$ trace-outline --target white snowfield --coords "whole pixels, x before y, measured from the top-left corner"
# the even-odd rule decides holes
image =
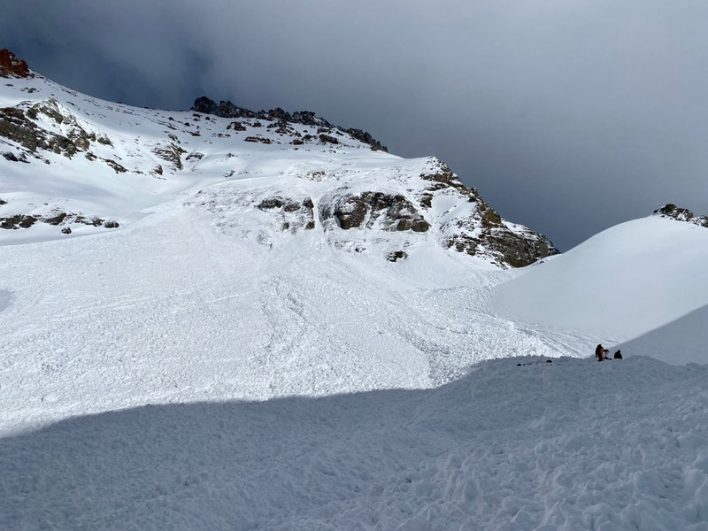
[[[489,313],[483,304],[492,285],[519,273],[497,267],[492,256],[461,254],[443,244],[448,232],[469,230],[462,225],[478,207],[469,197],[447,189],[429,192],[432,183],[420,177],[440,170],[440,163],[432,158],[404,159],[379,151],[343,134],[338,144],[308,143],[297,146],[263,122],[243,121],[248,131],[229,129],[232,120],[197,114],[138,109],[83,96],[39,77],[0,87],[0,104],[36,109],[48,129],[70,137],[93,135],[106,140],[90,142],[90,158],[79,152],[70,157],[40,149],[24,163],[0,158],[0,218],[25,214],[48,217],[69,213],[59,226],[39,221],[27,228],[0,231],[0,315],[3,321],[3,340],[0,346],[0,434],[69,416],[143,405],[203,400],[262,399],[295,394],[314,395],[388,388],[427,388],[452,381],[479,360],[520,355],[557,355],[574,353],[574,337],[542,335]],[[320,212],[338,205],[345,197],[371,191],[414,199],[430,192],[430,206],[424,216],[432,222],[426,232],[386,230],[387,218],[370,214],[365,227],[342,230],[330,219],[320,220]],[[157,155],[168,133],[171,146],[181,152],[181,170]],[[117,221],[118,229],[69,221],[75,215]],[[271,145],[243,141],[251,135],[270,139]],[[399,250],[409,255],[395,264],[386,258]],[[129,171],[117,172],[103,160],[115,161]],[[11,153],[21,159],[22,149],[5,141]],[[515,232],[528,229],[508,223]],[[295,124],[304,133],[311,127]]]
[[[477,200],[424,178],[443,168],[435,158],[405,159],[377,151],[340,131],[337,144],[315,141],[297,145],[266,121],[245,120],[240,132],[228,120],[200,114],[137,109],[91,98],[38,78],[2,80],[0,106],[35,110],[45,130],[90,143],[90,156],[38,150],[29,157],[19,144],[0,137],[0,222],[32,225],[0,232],[0,529],[708,529],[708,402],[705,366],[672,366],[638,357],[600,364],[584,359],[599,341],[622,344],[625,355],[648,354],[676,362],[705,361],[708,229],[667,219],[645,218],[610,229],[567,253],[520,270],[504,269],[495,251],[480,244],[474,257],[454,249],[449,238],[479,235]],[[361,226],[342,231],[325,212],[359,215],[347,198],[372,192],[399,203],[406,221],[417,222],[422,203],[429,230],[392,230],[391,219],[367,210]],[[502,221],[513,234],[530,234],[525,227]],[[301,136],[315,132],[312,127],[294,124]]]
[[[708,228],[656,216],[652,216],[618,225],[600,233],[568,252],[528,268],[528,273],[494,290],[492,306],[497,313],[536,329],[573,330],[586,337],[595,337],[612,346],[618,343],[625,353],[650,355],[671,362],[708,362],[706,306],[708,302],[708,250]]]

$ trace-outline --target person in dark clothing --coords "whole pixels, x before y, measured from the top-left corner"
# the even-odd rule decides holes
[[[622,351],[618,349],[614,354],[613,357],[615,360],[619,360],[623,359],[623,357],[621,352]]]
[[[606,359],[607,349],[606,349],[600,344],[598,344],[595,350],[595,354],[597,361],[603,361]]]

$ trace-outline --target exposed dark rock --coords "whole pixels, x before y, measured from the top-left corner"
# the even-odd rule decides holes
[[[553,246],[551,242],[545,237],[541,237],[536,239],[530,238],[523,239],[512,232],[507,230],[493,232],[484,239],[484,245],[491,250],[497,252],[502,256],[504,261],[512,267],[523,267],[535,262],[540,258],[558,253]]]
[[[391,262],[396,262],[404,259],[408,256],[406,252],[401,250],[400,250],[389,253],[387,256],[387,260]]]
[[[263,200],[258,204],[257,208],[262,210],[278,208],[282,208],[285,204],[284,200],[278,197],[274,197],[272,198],[268,198]]]
[[[18,214],[10,217],[0,218],[0,228],[5,229],[15,230],[21,228],[29,228],[38,221],[37,217],[30,215],[26,215]]]
[[[333,204],[323,207],[321,214],[323,219],[334,218],[340,228],[346,230],[357,228],[371,227],[380,218],[384,230],[424,232],[429,229],[429,224],[410,201],[403,195],[393,195],[380,192],[366,192],[358,195],[346,195],[335,200]]]
[[[451,194],[460,196],[476,206],[469,218],[456,219],[440,227],[441,232],[445,235],[442,242],[445,246],[473,256],[481,254],[490,257],[501,266],[521,267],[528,265],[546,256],[552,255],[558,252],[548,238],[519,225],[507,224],[497,212],[483,201],[476,189],[465,186],[448,166],[438,161],[434,161],[433,166],[419,177],[431,183],[419,199],[421,205],[429,209],[432,204],[433,194]]]
[[[296,201],[290,201],[292,202],[288,202],[283,206],[283,210],[286,212],[294,212],[300,209],[301,207],[300,203]]]
[[[6,201],[2,199],[0,199],[0,206],[7,204],[7,201]]]
[[[162,165],[158,165],[150,171],[154,175],[159,175],[159,176],[163,175],[163,169]]]
[[[34,77],[30,70],[26,61],[22,59],[17,58],[14,53],[7,49],[0,49],[0,77],[14,77],[21,78]]]
[[[62,223],[66,218],[68,213],[64,212],[60,212],[55,215],[51,217],[45,218],[42,220],[46,223],[53,225],[58,225]]]
[[[101,218],[96,216],[89,218],[79,214],[60,211],[56,211],[48,216],[36,215],[17,215],[9,217],[0,218],[0,228],[7,229],[13,229],[28,228],[38,222],[40,222],[55,226],[73,223],[83,224],[96,227],[103,226],[107,228],[115,228],[119,226],[118,222],[113,220],[105,221]],[[62,233],[67,234],[71,234],[71,229],[67,226],[62,229]]]
[[[434,171],[430,173],[426,173],[419,175],[422,179],[443,185],[438,187],[432,187],[433,190],[441,189],[445,187],[450,187],[459,189],[466,188],[453,171],[444,163],[438,163],[438,164]]]
[[[199,152],[193,152],[188,155],[187,154],[186,160],[192,162],[198,161],[202,159],[204,156],[204,154]]]
[[[673,219],[677,221],[687,222],[693,224],[703,227],[708,227],[708,216],[702,216],[696,215],[688,209],[680,207],[674,204],[670,203],[654,211],[654,214],[659,216]]]
[[[2,157],[9,161],[14,162],[29,163],[29,162],[26,157],[26,153],[21,153],[19,157],[17,157],[14,153],[10,152],[5,152]]]
[[[351,128],[343,130],[357,140],[363,143],[370,145],[372,150],[376,151],[378,150],[388,152],[388,148],[375,138],[369,133],[360,129]]]
[[[290,113],[280,108],[255,112],[235,105],[229,101],[220,101],[218,104],[213,100],[203,96],[196,99],[193,104],[191,110],[205,114],[210,114],[225,118],[254,118],[273,121],[281,124],[278,131],[282,134],[295,134],[282,124],[300,124],[319,128],[318,133],[330,133],[332,129],[338,129],[348,134],[357,140],[370,145],[372,150],[388,151],[386,147],[367,132],[354,128],[347,129],[334,126],[325,119],[310,111],[299,111]]]
[[[246,131],[246,127],[240,122],[236,121],[232,121],[226,128],[232,130],[237,131]]]
[[[183,164],[181,160],[181,155],[187,152],[175,143],[173,142],[165,146],[159,146],[154,149],[154,153],[164,160],[171,162],[176,170],[183,170]]]
[[[430,193],[424,193],[419,199],[419,201],[420,205],[424,208],[431,208],[433,195]]]
[[[401,231],[412,230],[415,232],[426,232],[430,226],[428,222],[421,218],[416,219],[400,219],[396,226],[396,230]]]
[[[314,216],[312,199],[308,197],[301,201],[295,199],[278,196],[274,196],[261,200],[256,207],[264,211],[272,211],[274,216],[281,221],[281,229],[294,233],[304,227],[305,230],[315,229]]]
[[[272,143],[271,139],[262,137],[250,136],[249,136],[244,139],[246,142],[259,143],[266,144],[270,144]]]
[[[338,139],[332,136],[327,134],[322,133],[320,134],[319,135],[319,139],[324,143],[337,144],[339,143]]]
[[[96,216],[90,217],[92,218],[87,218],[81,215],[77,215],[73,220],[73,222],[86,225],[97,227],[102,226],[105,221],[101,218]]]
[[[105,163],[109,166],[117,173],[124,173],[128,171],[128,170],[117,162],[113,160],[109,159],[103,159]]]
[[[218,104],[214,101],[204,96],[196,99],[191,109],[194,111],[214,115],[225,118],[255,118],[257,115],[253,111],[235,106],[234,104],[229,101],[222,101]]]
[[[9,107],[0,109],[0,135],[20,144],[30,152],[34,153],[38,150],[46,150],[65,155],[70,158],[79,151],[87,151],[92,143],[96,138],[95,134],[86,132],[78,123],[72,114],[62,114],[60,108],[55,100],[51,99],[46,101],[37,103],[25,111],[16,107]],[[51,132],[37,126],[34,120],[38,119],[41,113],[59,124],[63,124],[67,129],[66,135]]]

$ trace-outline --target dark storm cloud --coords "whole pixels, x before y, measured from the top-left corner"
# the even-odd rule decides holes
[[[562,247],[567,247],[612,224],[644,215],[668,200],[702,212],[708,211],[708,31],[708,3],[703,0],[603,0],[337,1],[333,0],[269,1],[181,1],[9,0],[0,19],[1,42],[29,60],[31,66],[59,82],[88,93],[138,105],[185,109],[201,93],[255,108],[313,109],[336,123],[369,129],[395,152],[406,156],[438,154],[506,216],[548,233]]]

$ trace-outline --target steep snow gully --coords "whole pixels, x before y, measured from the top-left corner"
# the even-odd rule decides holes
[[[560,256],[546,237],[502,218],[437,158],[398,158],[362,130],[337,128],[312,113],[259,112],[202,99],[194,112],[171,112],[133,108],[88,97],[52,83],[12,57],[0,90],[0,530],[192,529],[513,530],[708,530],[708,355],[706,348],[708,233],[706,219],[669,204],[653,216],[612,227]],[[627,359],[600,363],[587,358],[598,341],[623,350]]]

